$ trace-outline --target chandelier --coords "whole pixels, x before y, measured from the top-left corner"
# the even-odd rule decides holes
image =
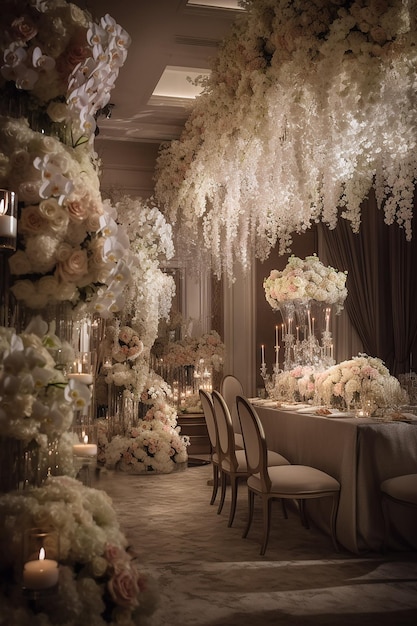
[[[310,0],[249,0],[242,3],[247,10],[238,15],[230,34],[221,44],[212,72],[188,119],[181,137],[162,148],[157,161],[155,194],[182,241],[209,257],[214,273],[234,278],[236,262],[246,269],[254,256],[263,261],[277,245],[280,255],[290,251],[293,233],[303,233],[319,220],[333,229],[340,217],[348,220],[356,233],[361,223],[361,206],[373,187],[386,224],[398,223],[410,241],[414,188],[417,172],[417,72],[417,0]]]

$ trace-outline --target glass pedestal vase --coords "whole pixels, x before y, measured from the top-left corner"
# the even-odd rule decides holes
[[[49,475],[58,473],[58,461],[56,457],[57,449],[53,442],[45,449],[43,449],[33,441],[28,443],[12,437],[0,436],[0,493],[6,493],[11,491],[24,489],[33,486],[40,486]]]
[[[282,319],[282,336],[284,347],[284,351],[283,370],[291,370],[294,365],[294,350],[295,310],[295,306],[293,301],[279,303],[279,309]]]
[[[108,384],[108,415],[107,438],[109,442],[115,435],[125,436],[128,431],[132,426],[136,426],[139,418],[139,402],[133,393],[121,386],[117,386],[113,384]]]

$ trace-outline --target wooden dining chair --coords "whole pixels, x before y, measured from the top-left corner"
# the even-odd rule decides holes
[[[387,479],[381,483],[382,505],[385,529],[382,547],[382,551],[386,550],[391,527],[390,516],[390,503],[406,507],[417,508],[417,473],[402,475]]]
[[[240,428],[240,424],[237,411],[236,399],[238,395],[245,396],[242,384],[236,376],[229,374],[224,376],[220,384],[220,392],[227,404],[232,420],[236,447],[243,449],[244,446]]]
[[[224,398],[218,391],[213,391],[212,395],[213,401],[214,412],[216,420],[218,437],[218,449],[220,465],[221,493],[218,511],[218,515],[222,511],[225,499],[227,484],[228,479],[231,487],[231,503],[228,523],[228,527],[232,526],[236,510],[238,487],[239,481],[247,479],[250,474],[247,466],[245,450],[236,448],[232,420],[228,407]],[[279,465],[282,464],[289,464],[289,461],[281,455],[275,452],[267,452],[267,463]]]
[[[218,436],[216,420],[214,412],[213,401],[211,395],[203,389],[199,389],[199,393],[200,401],[202,406],[206,424],[210,443],[210,457],[213,474],[213,488],[210,503],[210,505],[213,505],[217,496],[219,484],[219,479],[220,467],[218,449]]]
[[[322,471],[310,466],[289,464],[278,466],[268,466],[267,459],[267,445],[262,424],[254,408],[244,397],[238,396],[237,401],[237,407],[245,449],[247,461],[247,466],[250,476],[247,480],[248,490],[248,520],[243,536],[247,536],[252,523],[254,508],[254,495],[260,496],[262,501],[263,523],[263,534],[260,554],[264,556],[269,538],[271,515],[271,505],[273,500],[280,500],[291,499],[298,502],[301,518],[305,526],[308,527],[305,509],[305,503],[306,499],[332,497],[332,503],[330,524],[332,540],[336,551],[339,551],[336,536],[336,516],[339,502],[340,484],[336,479]]]

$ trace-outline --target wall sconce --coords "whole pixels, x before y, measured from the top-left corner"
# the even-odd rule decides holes
[[[17,195],[15,192],[3,189],[0,189],[0,249],[16,250],[17,226],[17,216],[18,202]]]

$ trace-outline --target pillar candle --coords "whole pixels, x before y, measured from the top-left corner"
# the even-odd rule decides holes
[[[23,573],[23,583],[26,588],[34,590],[46,589],[54,586],[57,584],[59,575],[59,570],[57,561],[50,559],[45,559],[45,551],[42,547],[39,555],[39,559],[29,561],[25,563]]]

